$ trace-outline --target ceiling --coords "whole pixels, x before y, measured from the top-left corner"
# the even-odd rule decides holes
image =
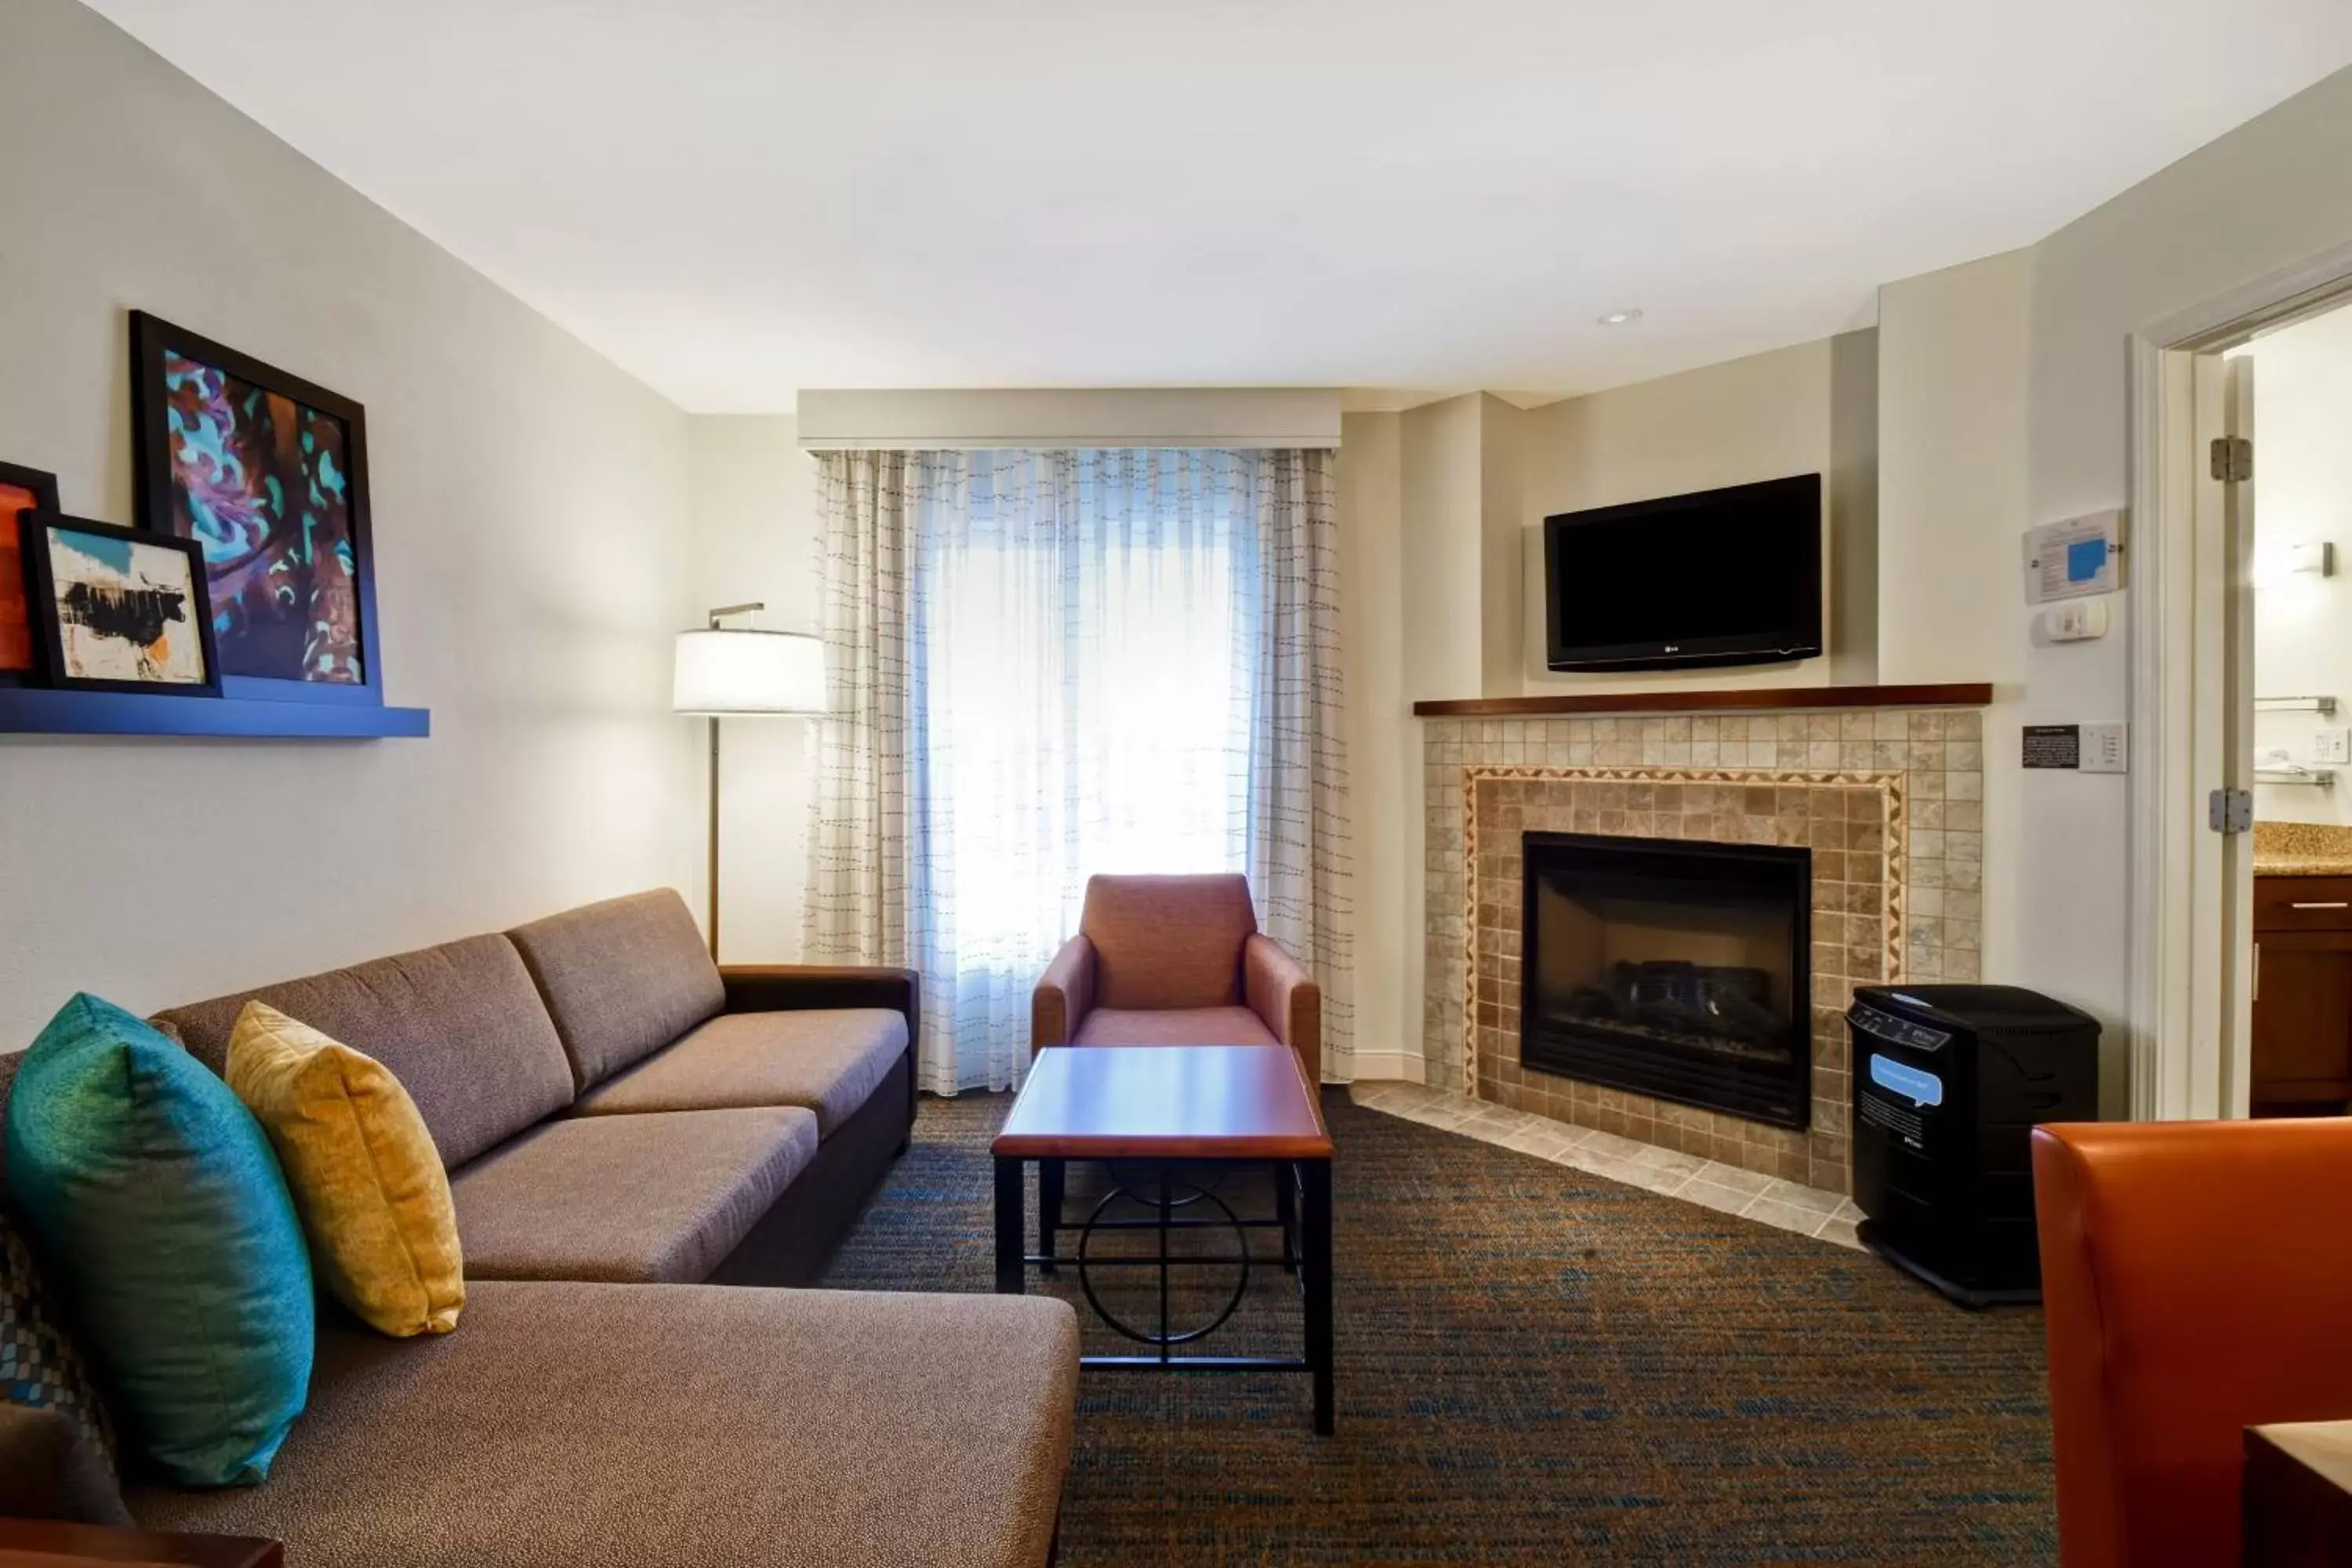
[[[2352,59],[2352,4],[2326,0],[1192,0],[1152,5],[1102,0],[87,0],[301,151],[692,411],[788,411],[800,387],[1310,384],[1358,389],[1360,405],[1477,386],[1544,395],[1595,389],[1868,324],[1877,284],[2028,243]],[[1622,305],[1644,311],[1637,324],[1604,329],[1596,318]]]

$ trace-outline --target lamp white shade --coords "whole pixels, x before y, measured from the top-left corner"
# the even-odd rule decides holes
[[[753,629],[710,628],[684,631],[677,636],[673,706],[678,713],[714,716],[821,714],[827,705],[823,641],[813,636]]]

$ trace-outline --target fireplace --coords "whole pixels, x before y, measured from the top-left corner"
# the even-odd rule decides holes
[[[1794,1129],[1809,1126],[1811,1101],[1811,850],[1807,848],[1528,831],[1523,837],[1524,912],[1519,1019],[1520,1067]]]

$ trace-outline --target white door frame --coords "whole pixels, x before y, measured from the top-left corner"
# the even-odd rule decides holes
[[[2352,300],[2352,244],[2148,324],[2131,337],[2131,479],[2129,549],[2132,703],[2130,1115],[2137,1121],[2244,1115],[2246,1075],[2231,1058],[2246,1044],[2232,1027],[2220,898],[2222,856],[2206,821],[2205,790],[2223,773],[2222,725],[2198,720],[2216,700],[2218,674],[2199,669],[2200,596],[2225,591],[2198,553],[2200,489],[2210,484],[2198,459],[2197,361],[2259,331]]]

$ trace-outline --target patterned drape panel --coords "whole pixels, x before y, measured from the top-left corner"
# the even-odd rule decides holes
[[[1350,820],[1340,660],[1338,530],[1333,453],[1317,449],[1259,452],[1254,488],[1260,549],[1254,706],[1249,733],[1251,755],[1249,879],[1263,928],[1305,963],[1324,988],[1326,1075],[1343,1082],[1353,1078],[1352,942],[1353,922]]]
[[[1029,994],[1038,973],[1076,923],[1086,879],[1097,871],[1247,870],[1265,929],[1307,962],[1326,988],[1326,1070],[1344,1079],[1351,1067],[1351,920],[1339,661],[1334,482],[1328,452],[1111,451],[846,452],[820,455],[826,642],[832,697],[814,798],[804,946],[812,961],[905,963],[925,977],[919,1082],[935,1092],[1016,1084],[1028,1063]]]
[[[909,832],[916,756],[908,659],[914,527],[908,507],[910,455],[893,452],[828,454],[819,466],[822,635],[825,645],[828,701],[819,730],[817,776],[811,798],[808,870],[803,908],[803,953],[809,961],[913,965],[907,918],[917,845]]]

